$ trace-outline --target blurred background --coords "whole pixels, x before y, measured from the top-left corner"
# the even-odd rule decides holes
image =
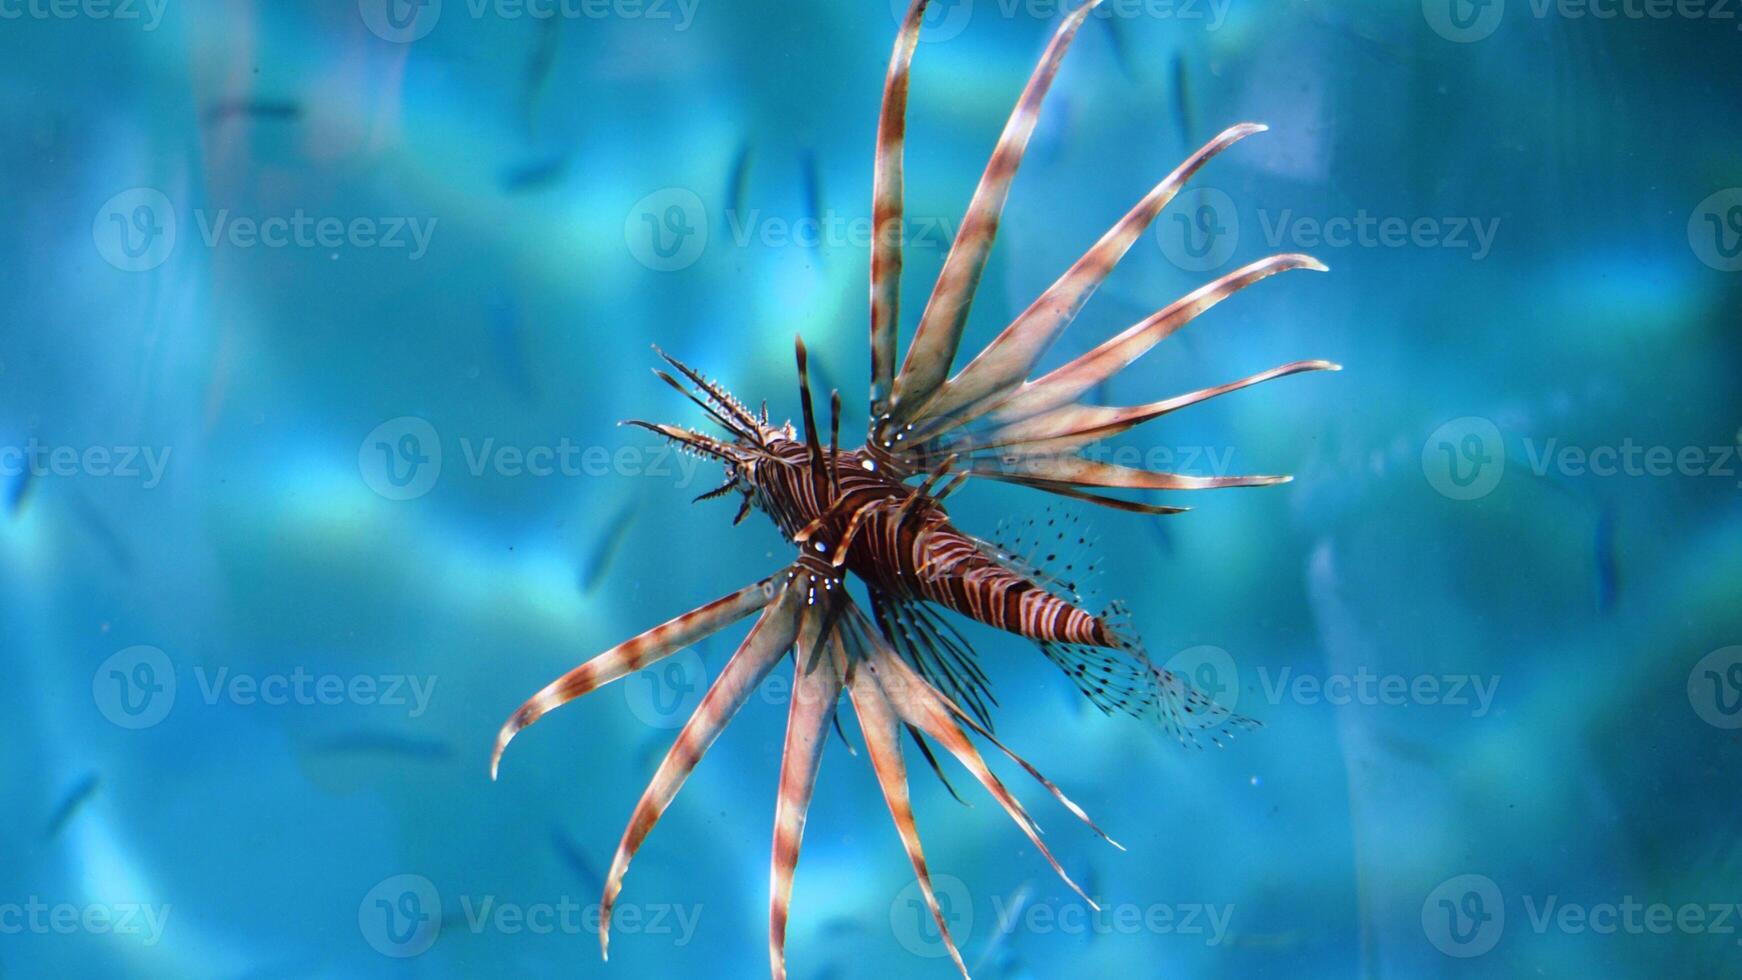
[[[689,505],[720,473],[615,424],[622,418],[701,421],[649,373],[654,342],[783,417],[797,414],[790,338],[801,331],[854,436],[864,428],[870,177],[878,101],[899,12],[888,0],[361,0],[8,0],[0,5],[0,163],[8,218],[0,227],[0,740],[0,977],[766,976],[768,860],[785,688],[777,674],[703,761],[628,876],[608,965],[593,936],[601,874],[647,777],[743,630],[730,631],[559,712],[518,739],[494,785],[485,765],[496,728],[524,698],[594,652],[779,568],[791,552],[762,516],[732,529],[733,500]],[[1089,707],[1027,642],[970,629],[995,686],[999,731],[1130,850],[1110,849],[1003,766],[1101,912],[1086,907],[966,778],[963,806],[913,757],[920,828],[964,957],[977,977],[1735,976],[1742,972],[1737,766],[1742,759],[1742,390],[1742,134],[1733,121],[1742,23],[1727,5],[1511,0],[1108,0],[1071,49],[1018,178],[971,322],[969,350],[988,340],[1180,159],[1235,121],[1272,126],[1213,161],[1134,249],[1053,353],[1076,354],[1212,277],[1275,251],[1310,251],[1333,271],[1277,277],[1236,296],[1171,339],[1101,393],[1114,404],[1150,400],[1317,356],[1347,370],[1277,381],[1150,424],[1121,443],[1148,463],[1190,473],[1293,472],[1288,487],[1188,495],[1183,517],[1092,512],[1105,596],[1129,599],[1152,653],[1266,726],[1222,750],[1194,751]],[[906,337],[993,143],[1061,9],[1049,0],[938,0],[918,50],[909,112]],[[788,954],[794,977],[952,977],[851,724],[829,746],[798,877]],[[970,532],[1072,512],[1031,494],[973,485],[950,504]]]

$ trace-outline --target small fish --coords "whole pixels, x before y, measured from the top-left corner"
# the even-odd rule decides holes
[[[1113,50],[1115,61],[1126,78],[1135,78],[1135,71],[1129,55],[1129,45],[1126,35],[1125,18],[1118,16],[1099,17],[1106,25],[1110,44]]]
[[[258,121],[285,122],[296,122],[303,116],[303,107],[297,102],[285,100],[235,100],[215,104],[207,109],[203,115],[203,120],[209,124],[240,118],[245,118]]]
[[[69,491],[64,498],[77,518],[81,527],[107,552],[118,568],[125,572],[131,572],[135,566],[131,551],[115,529],[87,498],[76,491]]]
[[[994,931],[972,968],[972,973],[981,974],[989,964],[997,964],[1006,952],[1007,941],[1012,934],[1020,929],[1020,920],[1034,893],[1033,883],[1025,881],[1012,892],[1008,899],[999,906],[998,919],[992,924]]]
[[[1606,614],[1613,611],[1617,602],[1620,585],[1619,561],[1615,539],[1616,516],[1613,506],[1605,505],[1596,522],[1593,550],[1595,567],[1596,605],[1599,612]]]
[[[1193,142],[1195,126],[1191,109],[1190,89],[1187,65],[1183,54],[1176,54],[1172,60],[1173,93],[1175,116],[1181,139],[1188,144]]]
[[[44,829],[43,838],[49,840],[57,838],[66,828],[77,814],[99,791],[101,784],[100,777],[93,771],[85,775],[72,785],[56,807],[51,818]]]
[[[727,178],[724,198],[727,202],[726,222],[732,221],[734,215],[743,215],[745,212],[749,186],[749,179],[754,153],[754,144],[747,140],[739,149],[735,156]]]
[[[813,248],[820,246],[822,238],[821,230],[823,226],[823,203],[824,197],[819,167],[815,153],[807,149],[801,155],[800,161],[801,171],[801,187],[805,217],[817,231],[815,237],[811,241]]]
[[[21,466],[17,474],[7,476],[0,497],[0,501],[12,517],[16,518],[22,513],[34,484],[34,475],[30,466]]]
[[[499,188],[507,193],[529,193],[545,189],[562,181],[570,171],[571,159],[567,153],[560,153],[512,166],[504,170],[499,179]]]
[[[349,755],[385,755],[425,761],[446,761],[454,756],[453,747],[447,741],[407,736],[391,732],[368,730],[359,730],[317,740],[310,745],[310,754],[318,756]]]
[[[591,893],[597,893],[603,890],[604,879],[583,852],[561,826],[553,826],[551,833],[551,841],[560,858],[580,879],[583,886]]]
[[[547,17],[541,21],[538,34],[526,66],[522,102],[522,111],[527,133],[533,133],[538,104],[547,88],[560,48],[561,37],[560,28],[562,17]]]
[[[616,556],[639,507],[640,497],[632,497],[625,501],[607,522],[591,552],[583,563],[580,575],[580,585],[583,593],[591,593],[598,587]]]

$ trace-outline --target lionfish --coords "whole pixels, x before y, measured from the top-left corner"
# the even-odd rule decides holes
[[[798,550],[786,568],[608,649],[548,685],[516,710],[499,732],[491,762],[493,780],[510,739],[550,711],[755,614],[756,621],[684,726],[636,806],[609,869],[602,896],[599,938],[607,958],[612,911],[629,863],[704,753],[764,679],[792,651],[794,676],[780,775],[772,854],[769,944],[773,977],[786,976],[784,948],[794,871],[826,735],[845,692],[925,902],[957,967],[967,973],[933,889],[911,805],[900,737],[905,728],[941,777],[927,738],[942,746],[988,791],[1062,879],[1093,906],[1042,841],[1036,823],[985,762],[968,732],[996,747],[1102,838],[1114,843],[1055,785],[991,734],[989,680],[968,645],[937,607],[1030,639],[1101,710],[1146,718],[1193,745],[1201,732],[1216,743],[1256,723],[1229,711],[1146,657],[1117,603],[1099,614],[1089,611],[1068,576],[957,529],[942,504],[971,477],[1002,481],[1128,512],[1169,515],[1186,509],[1117,497],[1112,490],[1179,490],[1276,484],[1287,476],[1193,476],[1120,466],[1083,455],[1095,443],[1179,409],[1274,378],[1338,366],[1321,360],[1295,362],[1226,384],[1128,408],[1087,404],[1083,398],[1193,318],[1245,287],[1281,271],[1326,268],[1305,255],[1282,254],[1255,262],[1203,286],[1055,370],[1030,379],[1038,362],[1123,255],[1199,168],[1227,148],[1267,127],[1242,123],[1218,135],[1160,182],[1008,327],[952,377],[950,372],[1014,175],[1066,48],[1098,0],[1081,4],[1058,26],[999,138],[898,371],[896,366],[903,209],[903,144],[909,73],[928,0],[914,0],[900,26],[885,85],[876,144],[870,272],[871,425],[860,449],[839,448],[840,395],[835,391],[826,448],[813,405],[802,338],[795,345],[803,428],[774,423],[690,366],[659,352],[688,385],[662,369],[654,373],[692,400],[724,433],[716,436],[668,424],[629,421],[725,468],[726,482],[696,500],[742,496],[734,525],[759,508]],[[849,572],[869,593],[869,614],[848,593]]]

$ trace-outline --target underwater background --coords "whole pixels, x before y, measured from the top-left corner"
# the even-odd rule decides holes
[[[798,415],[791,338],[803,332],[819,388],[843,391],[846,435],[863,433],[872,138],[900,1],[538,0],[3,0],[0,4],[0,297],[0,811],[0,977],[766,976],[770,833],[786,691],[771,680],[703,760],[627,877],[608,964],[594,935],[601,878],[636,797],[743,627],[564,708],[518,738],[494,784],[486,766],[497,727],[530,693],[595,652],[781,567],[791,550],[761,515],[732,528],[733,499],[695,504],[720,474],[618,420],[702,421],[649,373],[654,342],[782,418]],[[1089,706],[1025,640],[969,629],[994,683],[999,735],[1069,792],[1127,851],[1101,843],[1003,760],[996,761],[1102,911],[1088,909],[959,769],[965,808],[909,753],[920,826],[952,929],[976,978],[1742,976],[1742,507],[1742,130],[1736,123],[1742,21],[1733,4],[1636,0],[1106,0],[1067,58],[1014,189],[964,346],[977,350],[1184,156],[1240,120],[1272,126],[1213,160],[1138,244],[1052,353],[1071,357],[1211,278],[1272,252],[1312,252],[1332,271],[1266,281],[1209,312],[1108,386],[1111,403],[1151,400],[1316,356],[1346,370],[1281,380],[1145,425],[1120,444],[1188,474],[1294,473],[1289,486],[1168,496],[1189,515],[1093,513],[1104,598],[1127,598],[1152,653],[1265,727],[1205,752]],[[1013,100],[1061,13],[1051,0],[937,0],[918,49],[908,114],[906,339]],[[851,723],[829,746],[798,872],[787,954],[794,978],[952,977]],[[973,484],[949,504],[969,532],[1082,512],[1036,493]]]

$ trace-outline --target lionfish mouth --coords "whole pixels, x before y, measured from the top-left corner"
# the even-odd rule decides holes
[[[639,420],[623,420],[620,424],[644,429],[655,433],[677,444],[679,448],[701,458],[714,460],[736,465],[742,462],[743,451],[739,448],[704,434],[678,426]]]

